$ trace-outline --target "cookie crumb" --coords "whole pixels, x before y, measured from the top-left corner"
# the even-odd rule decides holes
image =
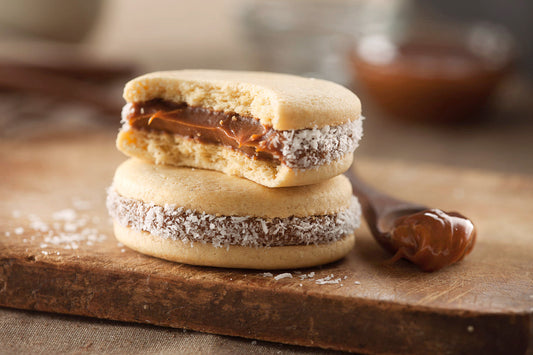
[[[16,227],[18,228],[15,228],[14,233],[18,235],[20,235],[24,233],[24,228],[20,227]]]
[[[355,285],[359,285],[362,284],[358,281],[354,281],[354,282]]]

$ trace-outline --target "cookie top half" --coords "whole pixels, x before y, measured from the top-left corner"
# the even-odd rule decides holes
[[[129,159],[117,168],[113,182],[113,188],[121,196],[161,206],[173,205],[209,214],[229,216],[250,216],[268,218],[283,218],[292,216],[301,217],[327,215],[345,210],[350,206],[352,198],[352,188],[347,178],[341,175],[313,185],[284,188],[269,188],[244,179],[209,170],[171,167],[162,165],[153,165],[137,159]]]
[[[181,70],[179,71],[166,71],[150,73],[136,78],[127,83],[124,90],[124,98],[128,103],[145,102],[155,99],[187,104],[192,107],[201,107],[217,111],[236,114],[257,119],[264,125],[272,127],[277,130],[293,130],[309,128],[321,128],[327,126],[337,126],[359,119],[361,112],[361,104],[357,96],[345,87],[328,81],[291,75],[261,72],[205,70]]]

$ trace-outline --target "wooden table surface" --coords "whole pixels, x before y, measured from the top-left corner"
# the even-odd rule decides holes
[[[302,345],[371,353],[415,353],[442,352],[524,353],[533,339],[533,219],[533,178],[527,175],[491,173],[480,170],[455,169],[436,165],[409,164],[387,160],[360,160],[357,167],[364,179],[399,197],[448,210],[458,210],[473,219],[479,229],[479,238],[473,253],[461,263],[436,273],[423,273],[404,261],[390,266],[383,263],[389,256],[377,246],[364,226],[358,231],[356,248],[342,261],[319,268],[289,271],[293,277],[280,279],[255,271],[193,267],[164,261],[141,255],[122,246],[114,239],[104,205],[105,189],[110,183],[114,169],[124,158],[113,147],[113,133],[101,133],[21,141],[0,142],[2,172],[0,186],[0,305],[11,307],[162,325]],[[319,284],[332,274],[337,283]]]

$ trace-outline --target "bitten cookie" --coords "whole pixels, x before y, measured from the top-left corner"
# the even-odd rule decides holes
[[[328,263],[344,257],[354,246],[354,231],[360,224],[360,205],[353,195],[349,181],[341,175],[314,185],[286,188],[271,189],[243,179],[208,170],[184,168],[149,164],[137,159],[130,159],[117,168],[112,186],[108,190],[107,207],[113,219],[116,238],[124,244],[139,252],[169,260],[196,265],[238,268],[263,269],[278,269],[308,267]]]
[[[127,102],[122,111],[123,126],[117,138],[117,148],[128,155],[159,164],[195,167],[220,171],[230,175],[240,176],[269,187],[295,186],[313,184],[343,173],[348,169],[352,162],[354,152],[362,135],[362,122],[360,101],[351,91],[332,82],[274,73],[203,70],[184,70],[182,71],[158,72],[141,76],[127,83],[124,92],[124,97]]]

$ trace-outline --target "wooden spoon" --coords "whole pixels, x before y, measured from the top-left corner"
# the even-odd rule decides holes
[[[385,249],[395,254],[389,262],[394,262],[401,258],[409,260],[425,271],[435,271],[461,260],[470,253],[474,245],[476,237],[476,231],[472,221],[457,212],[446,212],[436,209],[430,209],[425,206],[397,199],[378,191],[365,183],[351,169],[346,173],[352,184],[355,194],[361,203],[364,217],[374,238]]]

